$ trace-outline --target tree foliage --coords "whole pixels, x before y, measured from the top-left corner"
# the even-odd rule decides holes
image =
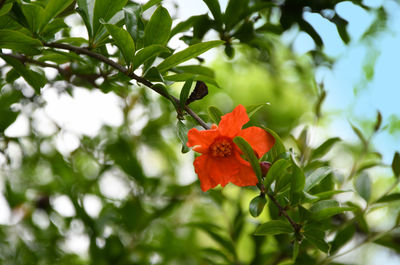
[[[2,0],[0,4],[0,56],[2,60],[0,86],[0,156],[2,193],[10,213],[8,220],[0,226],[0,260],[2,264],[335,264],[335,258],[344,254],[343,248],[348,242],[374,243],[398,252],[400,157],[396,151],[391,165],[383,165],[381,156],[371,144],[372,137],[381,131],[382,117],[379,113],[369,135],[352,124],[358,143],[346,143],[337,137],[325,139],[316,147],[310,139],[316,129],[323,126],[324,113],[321,109],[326,93],[314,79],[313,66],[332,64],[333,60],[323,54],[323,41],[314,27],[303,17],[306,12],[317,13],[334,25],[344,43],[350,42],[346,21],[334,9],[341,1],[295,1],[229,0],[224,11],[217,0],[203,0],[210,12],[193,16],[179,22],[162,1],[151,0],[144,4],[126,0]],[[265,128],[275,139],[275,146],[259,160],[245,139],[238,137],[233,140],[249,162],[260,181],[257,187],[238,188],[231,185],[202,192],[197,181],[184,185],[180,177],[190,155],[186,142],[188,129],[197,126],[208,129],[211,123],[218,123],[222,115],[240,103],[244,104],[251,119],[249,124]],[[68,126],[50,120],[53,132],[41,131],[39,114],[44,112],[46,106],[45,91],[55,89],[59,95],[75,96],[78,88],[118,96],[123,119],[119,126],[103,125],[95,135],[77,133],[78,145],[71,150],[62,150],[58,145],[60,137],[70,133]],[[304,56],[297,56],[279,37],[293,28],[305,32],[314,40],[316,48]],[[374,183],[377,179],[372,169],[391,167],[391,185],[384,191],[376,190]],[[388,209],[389,228],[383,230],[368,222],[369,214],[379,208]],[[22,137],[11,135],[9,130],[19,119],[25,119],[28,130]],[[348,171],[339,170],[333,155],[351,157],[352,165]],[[203,64],[205,52],[224,48],[217,61],[207,66]],[[354,0],[353,4],[386,18],[383,7],[374,9]],[[171,43],[174,38],[183,41],[184,47],[173,49]],[[373,29],[383,23],[378,18],[366,33],[371,37]],[[351,200],[339,196],[344,193],[353,195]],[[299,134],[294,133],[295,128],[303,128]],[[76,30],[86,32],[76,37]],[[138,115],[144,122],[140,125]]]

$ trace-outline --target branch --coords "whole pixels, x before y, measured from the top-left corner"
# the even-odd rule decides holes
[[[89,56],[105,63],[111,66],[121,72],[140,83],[148,87],[157,93],[171,101],[171,98],[175,103],[179,104],[180,100],[175,97],[170,95],[153,84],[153,83],[146,79],[137,75],[129,70],[123,66],[100,54],[89,50],[86,48],[78,47],[67,44],[59,43],[43,43],[43,45],[47,47],[63,49],[68,50],[74,52],[78,54],[83,54]],[[188,114],[194,118],[204,129],[209,129],[209,126],[191,109],[186,105],[184,108]]]

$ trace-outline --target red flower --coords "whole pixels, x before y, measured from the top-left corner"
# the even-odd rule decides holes
[[[237,136],[243,137],[252,147],[256,154],[259,158],[269,151],[276,141],[271,135],[264,130],[258,127],[251,127],[244,129],[240,128],[250,120],[243,105],[238,105],[232,112],[222,116],[219,126],[213,125],[210,130],[199,131],[195,128],[189,130],[187,146],[192,147],[194,151],[201,153],[201,155],[195,159],[194,163],[195,171],[198,175],[201,185],[201,189],[205,191],[220,184],[224,187],[229,181],[238,186],[253,186],[257,184],[258,180],[249,162],[245,161],[241,156],[241,150],[233,143],[233,138]]]

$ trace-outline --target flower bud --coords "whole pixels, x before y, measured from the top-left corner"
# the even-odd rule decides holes
[[[262,175],[265,176],[266,176],[271,166],[271,163],[266,161],[262,161],[261,163],[260,161],[260,166],[262,171]]]

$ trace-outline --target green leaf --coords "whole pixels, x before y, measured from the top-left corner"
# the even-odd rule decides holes
[[[291,185],[291,191],[292,193],[297,192],[299,192],[303,190],[305,185],[305,176],[303,171],[294,163],[292,163],[293,172],[291,178],[292,178]]]
[[[330,167],[320,167],[322,168],[318,168],[311,173],[307,175],[305,184],[304,191],[308,191],[312,188],[320,183],[323,179],[329,175],[332,171]]]
[[[140,5],[133,3],[129,3],[128,5],[123,8],[124,12],[124,16],[126,28],[127,30],[130,34],[134,41],[136,45],[136,49],[142,48],[143,47],[143,43],[144,29],[145,28],[144,24],[142,20],[141,13],[142,10]]]
[[[219,87],[214,78],[211,78],[207,76],[200,75],[189,73],[182,73],[180,74],[176,74],[172,75],[164,76],[164,79],[168,81],[181,82],[183,82],[189,79],[193,79],[196,81],[201,81],[205,83],[213,85],[217,87]]]
[[[131,64],[134,60],[135,49],[135,45],[133,40],[128,32],[123,29],[111,24],[105,24],[105,26],[107,30],[115,41],[115,43],[119,48],[124,57],[127,64]]]
[[[4,48],[9,49],[28,55],[38,54],[39,53],[37,48],[43,45],[41,43],[39,40],[30,37],[20,32],[12,30],[4,29],[0,29],[0,48]]]
[[[267,199],[266,199],[265,195],[261,195],[254,197],[251,201],[249,206],[249,210],[250,214],[254,217],[258,217],[262,212],[266,203],[267,203]]]
[[[249,143],[243,138],[239,136],[238,136],[233,139],[233,141],[240,149],[245,157],[251,165],[260,183],[262,182],[262,174],[258,159],[257,158],[254,151]]]
[[[393,193],[391,194],[385,195],[380,198],[375,202],[379,203],[382,203],[395,201],[400,200],[400,193]]]
[[[31,85],[37,94],[40,94],[40,88],[41,88],[47,83],[47,79],[41,74],[37,72],[30,70],[23,64],[18,60],[14,58],[6,56],[1,56],[7,64],[11,65],[18,73],[18,74],[22,76],[29,85]]]
[[[272,220],[270,221],[260,225],[256,230],[254,234],[255,235],[268,235],[285,234],[294,232],[293,228],[290,224],[285,221],[281,220]]]
[[[318,227],[311,225],[308,225],[304,226],[304,235],[308,242],[310,243],[322,251],[326,253],[328,253],[330,248],[329,244],[325,242],[325,234],[324,230],[323,230]]]
[[[49,0],[43,12],[43,15],[40,19],[39,33],[46,25],[47,25],[49,21],[60,13],[68,7],[73,1],[74,0],[51,0],[50,2]]]
[[[344,229],[339,230],[336,235],[334,240],[331,243],[331,254],[333,254],[335,253],[350,240],[351,240],[355,232],[355,228],[353,224],[352,223],[342,228]]]
[[[341,141],[342,140],[338,137],[334,137],[327,140],[318,147],[312,152],[311,159],[317,159],[323,156],[330,151],[333,145],[339,141]]]
[[[286,160],[284,159],[280,159],[273,163],[266,176],[265,175],[264,184],[266,188],[269,188],[273,181],[283,177],[287,173],[287,169],[289,168],[291,164]]]
[[[285,146],[284,145],[279,135],[272,130],[268,128],[264,128],[268,133],[272,135],[275,140],[275,142],[273,146],[268,152],[268,160],[271,162],[273,162],[280,158],[280,156],[281,154],[286,152]]]
[[[144,78],[148,79],[150,81],[160,82],[164,82],[164,78],[163,77],[156,67],[152,67],[145,73]]]
[[[248,0],[229,0],[226,10],[225,9],[224,19],[226,27],[226,30],[229,31],[234,25],[240,21],[248,6]]]
[[[370,178],[368,174],[364,172],[363,172],[357,177],[355,185],[356,190],[361,197],[367,202],[368,202],[371,196],[371,182]]]
[[[332,190],[328,191],[322,192],[315,194],[312,195],[319,198],[319,200],[325,200],[331,198],[333,195],[342,193],[347,192],[352,192],[352,190]]]
[[[184,65],[186,66],[181,66],[175,67],[175,69],[177,72],[178,73],[190,73],[199,75],[204,76],[210,77],[211,78],[215,78],[215,74],[213,69],[200,65]]]
[[[399,178],[400,176],[400,156],[399,152],[396,152],[393,158],[392,165],[391,165],[393,173],[394,173],[395,177]]]
[[[180,95],[180,106],[179,106],[181,110],[183,109],[189,96],[190,90],[192,86],[193,82],[193,79],[188,79],[184,84],[181,90]]]
[[[1,115],[0,116],[0,133],[2,134],[17,118],[19,113],[11,110],[11,105],[17,102],[22,98],[22,93],[18,90],[14,89],[10,91],[5,93],[0,93],[0,111]]]
[[[149,0],[147,3],[142,6],[142,8],[143,12],[150,8],[151,7],[163,1],[161,0]]]
[[[293,251],[292,260],[295,262],[298,256],[300,247],[300,244],[296,239],[293,244]]]
[[[211,119],[215,124],[219,124],[220,121],[222,116],[224,115],[223,112],[216,107],[215,106],[211,106],[208,108],[208,112],[209,116]]]
[[[133,59],[133,63],[132,68],[136,69],[141,65],[147,61],[157,56],[161,53],[166,53],[170,52],[169,49],[160,45],[151,45],[149,46],[144,48],[138,51]]]
[[[310,210],[312,213],[311,218],[314,220],[320,221],[330,217],[337,214],[347,211],[352,211],[355,209],[352,207],[340,207],[339,203],[337,201],[333,200],[323,200],[325,201],[321,201],[317,202],[311,206]]]
[[[187,133],[188,132],[187,128],[184,123],[180,120],[178,120],[177,125],[177,133],[178,137],[182,144],[182,148],[181,151],[182,153],[186,153],[190,150],[187,146],[186,144],[188,140]]]
[[[203,0],[206,4],[211,12],[214,18],[215,22],[220,29],[222,26],[222,17],[220,5],[218,0]]]
[[[93,38],[95,38],[100,33],[102,26],[101,22],[100,21],[102,18],[107,24],[111,18],[119,11],[124,7],[127,1],[128,0],[96,0],[94,5],[93,14],[93,19],[92,23],[93,27]]]
[[[34,33],[38,33],[41,22],[41,18],[43,15],[44,10],[38,3],[34,2],[34,3],[27,4],[23,4],[21,7],[23,13],[28,23],[30,31]]]
[[[248,106],[245,107],[249,118],[250,118],[258,111],[262,108],[262,107],[267,106],[270,104],[268,103],[261,103],[263,104],[259,104]]]
[[[92,26],[93,20],[93,10],[95,2],[95,0],[77,0],[77,2],[78,8],[76,9],[77,13],[81,16],[87,29],[88,33],[89,39],[92,39],[93,35],[93,24]]]
[[[11,9],[13,5],[13,3],[11,2],[7,3],[5,3],[0,10],[0,16],[2,16],[8,13]]]
[[[377,115],[376,122],[374,127],[374,131],[376,132],[380,129],[382,122],[382,116],[380,112],[381,111],[377,111]]]
[[[216,47],[224,43],[223,41],[211,41],[195,44],[191,46],[190,46],[184,50],[174,54],[167,58],[157,66],[157,67],[160,72],[164,72],[172,67],[173,67],[179,64],[197,56],[207,51],[212,48]]]
[[[356,127],[352,124],[350,123],[351,126],[353,130],[359,138],[365,147],[366,146],[367,146],[368,143],[366,139],[363,135],[361,131]]]
[[[150,19],[145,28],[144,35],[144,45],[147,46],[154,44],[166,45],[169,39],[170,32],[171,30],[172,20],[168,12],[169,11],[160,5],[153,14]]]

